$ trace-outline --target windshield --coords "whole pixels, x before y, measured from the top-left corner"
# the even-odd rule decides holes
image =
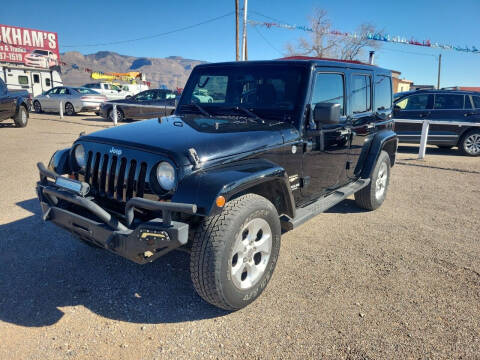
[[[306,90],[307,68],[288,65],[249,65],[242,66],[229,66],[207,67],[197,69],[193,72],[183,93],[179,106],[179,112],[199,112],[198,107],[192,104],[196,104],[213,116],[218,115],[232,115],[231,112],[237,110],[236,114],[240,116],[249,115],[246,111],[238,111],[239,107],[247,110],[263,119],[278,120],[294,123],[299,119],[302,105]]]
[[[95,95],[99,94],[99,93],[95,91],[88,88],[82,87],[78,88],[75,88],[76,91],[82,94],[90,94]]]

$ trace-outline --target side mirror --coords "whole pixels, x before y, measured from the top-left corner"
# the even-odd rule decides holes
[[[340,104],[332,103],[317,103],[314,108],[313,115],[313,119],[316,124],[336,124],[340,123]]]

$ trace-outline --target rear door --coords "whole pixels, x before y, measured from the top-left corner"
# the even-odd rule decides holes
[[[472,106],[473,104],[473,109],[468,116],[469,120],[476,123],[480,123],[480,96],[471,96]]]
[[[149,90],[141,92],[134,97],[135,103],[138,105],[143,105],[140,107],[130,107],[126,110],[131,118],[143,119],[150,116],[150,114],[155,110],[151,106],[153,105],[156,94],[156,90]]]
[[[405,142],[419,143],[420,141],[422,125],[421,123],[405,123],[400,120],[424,120],[428,118],[432,109],[434,96],[428,93],[417,93],[396,101],[394,107],[394,119],[399,121],[395,121],[395,129],[400,141]]]
[[[344,69],[334,69],[322,68],[315,73],[310,105],[311,103],[311,113],[317,103],[336,103],[341,105],[341,120],[339,124],[320,125],[321,132],[316,136],[306,136],[307,142],[303,160],[303,180],[307,183],[301,188],[302,195],[305,201],[312,200],[330,192],[346,183],[346,166],[350,141],[350,126],[347,122],[347,112],[345,99],[346,89],[346,81],[348,74]],[[316,125],[311,122],[306,126],[313,130]]]

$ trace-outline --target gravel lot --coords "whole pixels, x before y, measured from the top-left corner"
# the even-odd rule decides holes
[[[195,293],[190,281],[187,253],[174,252],[152,264],[141,266],[73,240],[69,234],[41,221],[33,184],[38,178],[36,161],[47,162],[55,149],[69,146],[81,131],[92,132],[111,125],[92,115],[79,115],[62,120],[56,115],[32,114],[28,128],[18,129],[5,122],[0,126],[0,359],[92,359],[235,358],[408,359],[480,359],[480,158],[460,157],[456,152],[429,148],[425,162],[416,160],[416,147],[400,147],[386,203],[374,213],[357,209],[350,198],[284,237],[280,257],[272,280],[263,295],[252,305],[235,313],[221,311],[202,301]]]

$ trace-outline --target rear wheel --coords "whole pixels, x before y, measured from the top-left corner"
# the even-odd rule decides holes
[[[468,132],[463,136],[459,144],[459,148],[460,152],[464,155],[471,156],[480,156],[480,130],[475,129]]]
[[[356,193],[355,194],[355,203],[362,208],[369,210],[374,210],[381,206],[385,200],[388,188],[390,175],[390,158],[387,152],[382,150],[378,158],[374,169],[371,178],[370,184]]]
[[[42,112],[42,108],[40,103],[37,99],[33,104],[35,112],[40,113]]]
[[[237,310],[246,306],[255,300],[265,288],[274,270],[279,255],[281,230],[278,214],[273,204],[265,198],[255,194],[246,194],[227,203],[221,214],[203,220],[193,234],[193,239],[190,265],[192,281],[197,292],[206,301],[220,308],[228,310]]]
[[[21,105],[20,105],[18,109],[17,113],[14,118],[15,126],[18,127],[22,127],[20,128],[26,127],[26,126],[28,122],[28,112],[25,106]]]
[[[122,122],[124,119],[124,115],[122,111],[118,109],[117,110],[117,122]],[[108,116],[109,120],[113,122],[114,121],[113,117],[114,113],[112,108],[110,111],[109,109]]]
[[[65,105],[65,114],[69,116],[73,116],[75,114],[75,110],[72,104],[68,102]]]

